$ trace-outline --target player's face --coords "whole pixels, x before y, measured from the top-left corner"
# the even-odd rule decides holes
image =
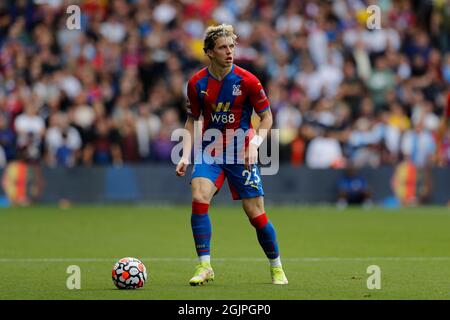
[[[214,49],[210,51],[210,55],[212,63],[214,63],[224,68],[229,67],[233,64],[233,58],[235,46],[233,39],[230,37],[221,37],[216,40]]]

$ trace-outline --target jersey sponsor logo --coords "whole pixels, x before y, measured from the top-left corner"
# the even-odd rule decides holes
[[[233,89],[232,94],[234,96],[238,96],[242,95],[242,91],[240,89],[240,85],[233,85]]]
[[[233,113],[223,114],[219,114],[215,113],[217,114],[211,114],[211,118],[213,122],[218,123],[234,123],[235,121],[235,116]]]
[[[230,102],[222,103],[224,102],[219,102],[217,105],[213,103],[212,106],[213,111],[215,112],[211,114],[211,116],[212,122],[219,123],[234,123],[235,121],[235,116],[234,114],[229,112],[230,108]]]
[[[223,111],[224,112],[228,112],[230,107],[230,102],[226,102],[225,105],[223,102],[219,102],[217,105],[213,103],[211,104],[213,109],[215,113]]]

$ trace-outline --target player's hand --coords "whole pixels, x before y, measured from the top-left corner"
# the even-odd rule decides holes
[[[245,160],[245,168],[250,171],[250,167],[255,164],[257,163],[258,157],[258,148],[253,143],[249,143],[249,145],[246,151]]]
[[[176,170],[176,175],[181,177],[185,175],[187,168],[189,164],[189,161],[186,159],[182,158],[177,165]]]

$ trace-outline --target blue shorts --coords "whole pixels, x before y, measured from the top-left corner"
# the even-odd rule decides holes
[[[193,168],[192,175],[192,179],[200,177],[207,178],[212,181],[219,191],[224,183],[225,178],[227,178],[228,183],[233,200],[239,200],[245,198],[253,198],[261,196],[264,196],[264,193],[258,165],[252,165],[251,170],[247,170],[243,164],[218,164],[214,163],[210,164],[202,162],[204,163],[196,163]]]

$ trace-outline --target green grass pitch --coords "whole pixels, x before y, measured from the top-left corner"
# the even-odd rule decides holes
[[[283,265],[289,281],[287,286],[271,285],[268,264],[257,241],[255,231],[239,206],[222,207],[212,206],[210,214],[213,227],[212,250],[212,263],[217,280],[202,287],[192,287],[187,284],[197,262],[190,227],[190,207],[173,206],[161,207],[122,205],[117,206],[75,206],[68,209],[42,206],[28,208],[0,209],[0,299],[169,299],[192,300],[215,299],[364,299],[450,299],[450,210],[444,207],[426,207],[413,209],[387,210],[376,208],[365,210],[354,208],[338,211],[333,207],[267,207],[267,212],[277,231]],[[127,291],[115,289],[111,279],[111,270],[117,259],[127,256],[142,259],[148,270],[149,279],[142,289]],[[66,286],[68,265],[78,265],[81,269],[81,290],[69,290]],[[381,290],[368,290],[367,285],[367,267],[375,264],[381,268]]]

